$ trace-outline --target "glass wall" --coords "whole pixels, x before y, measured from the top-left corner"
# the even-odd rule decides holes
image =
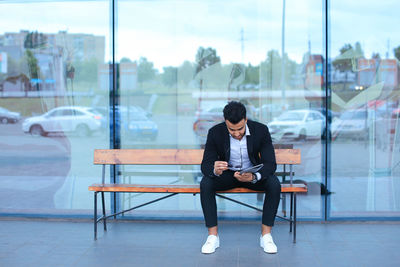
[[[400,184],[399,175],[400,171],[399,142],[399,75],[400,41],[397,25],[399,20],[395,10],[400,9],[400,3],[393,1],[368,1],[363,3],[340,1],[331,1],[330,12],[331,19],[330,62],[331,69],[330,73],[332,98],[332,114],[339,114],[332,123],[331,186],[331,217],[388,217],[399,216],[400,206]]]
[[[324,24],[321,1],[291,2],[286,5],[282,2],[270,1],[118,1],[118,20],[116,48],[120,69],[120,108],[122,115],[121,148],[200,148],[204,146],[207,132],[212,125],[223,121],[222,110],[228,100],[239,100],[246,104],[249,118],[269,125],[275,144],[290,144],[302,150],[303,164],[295,169],[297,180],[316,185],[307,196],[302,196],[300,212],[301,216],[321,218],[321,199],[320,188],[322,179],[323,147],[321,140],[325,126],[322,105],[324,101],[323,74],[323,34]],[[120,180],[142,183],[171,183],[198,184],[202,177],[198,167],[156,166],[149,172],[146,166],[124,168],[126,174],[137,172],[136,177],[121,175]],[[132,214],[152,214],[158,216],[176,214],[202,217],[199,199],[189,195],[182,195],[136,211]],[[219,211],[246,217],[260,215],[255,212],[220,198]],[[152,199],[154,195],[145,194],[129,195],[121,198],[121,205],[125,207],[133,202],[140,202]],[[248,203],[261,206],[263,196],[247,195],[234,196]],[[283,205],[290,203],[283,201]]]
[[[0,204],[0,212],[4,214],[46,214],[50,215],[67,214],[87,214],[93,206],[93,197],[87,190],[88,185],[97,180],[102,170],[93,166],[93,149],[98,148],[109,148],[108,114],[109,98],[109,83],[106,62],[109,58],[110,44],[109,5],[108,1],[1,1],[0,6],[0,84]]]
[[[16,214],[88,216],[92,214],[93,198],[87,186],[100,181],[101,167],[93,165],[93,150],[97,148],[203,148],[209,127],[223,121],[222,109],[229,100],[240,100],[246,105],[249,119],[260,121],[268,126],[275,144],[301,149],[302,164],[294,168],[296,182],[308,184],[309,194],[298,196],[298,214],[300,218],[317,220],[356,217],[399,217],[399,165],[399,77],[400,42],[396,34],[398,4],[393,1],[383,3],[371,0],[360,4],[341,1],[188,0],[122,1],[72,1],[0,1],[0,150],[0,214]],[[119,182],[140,183],[198,184],[202,177],[199,166],[120,166],[116,178]],[[126,214],[133,217],[201,219],[202,215],[199,196],[179,195]],[[259,218],[261,214],[219,198],[218,207],[222,217]],[[155,194],[121,194],[113,201],[107,197],[107,208],[114,207],[118,210],[156,198]],[[241,194],[232,198],[261,207],[263,195]],[[283,198],[278,216],[289,209],[289,201]],[[107,169],[107,180],[114,178]]]

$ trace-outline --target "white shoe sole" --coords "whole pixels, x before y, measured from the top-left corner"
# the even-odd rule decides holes
[[[201,253],[202,252],[204,254],[210,254],[214,253],[217,248],[219,248],[219,241],[218,241],[215,248],[213,249],[215,250],[209,251],[204,251],[202,247]]]
[[[210,254],[215,253],[216,249],[220,247],[218,245],[213,251],[208,251],[210,252],[207,251],[202,251],[204,250],[200,251],[204,254]]]

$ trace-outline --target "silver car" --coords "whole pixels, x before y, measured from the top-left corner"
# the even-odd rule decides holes
[[[335,120],[332,124],[332,134],[336,136],[355,138],[368,139],[369,135],[368,111],[364,109],[357,109],[355,110],[350,110],[343,112],[339,119]],[[378,113],[374,121],[380,121],[381,119]]]
[[[16,112],[9,111],[8,109],[1,107],[0,108],[0,121],[2,124],[11,123],[15,123],[19,121],[21,117],[20,113]]]
[[[36,136],[45,136],[49,133],[66,132],[74,132],[79,136],[89,136],[93,132],[101,130],[102,115],[93,109],[88,107],[74,107],[66,106],[64,107],[58,107],[53,109],[42,115],[26,118],[22,125],[23,132]]]

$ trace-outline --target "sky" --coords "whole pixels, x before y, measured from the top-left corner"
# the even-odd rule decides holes
[[[282,1],[266,0],[219,0],[158,0],[142,1],[118,1],[116,45],[117,60],[125,56],[135,61],[144,56],[161,71],[163,66],[180,66],[185,60],[194,61],[199,46],[215,48],[223,64],[234,62],[257,65],[266,58],[267,52],[272,49],[282,52]],[[70,33],[87,33],[106,37],[106,60],[110,59],[110,1],[0,1],[0,34],[25,30],[53,33],[65,30]],[[379,52],[384,58],[389,47],[389,58],[393,58],[393,47],[400,46],[399,24],[400,20],[397,12],[400,8],[400,2],[393,0],[379,1],[375,0],[355,1],[336,0],[330,2],[330,36],[329,49],[331,58],[337,56],[341,47],[346,43],[360,42],[367,58],[374,52]],[[285,17],[285,51],[290,58],[300,63],[304,54],[311,48],[311,54],[322,54],[324,50],[324,30],[323,5],[321,0],[308,0],[302,1],[286,0]]]

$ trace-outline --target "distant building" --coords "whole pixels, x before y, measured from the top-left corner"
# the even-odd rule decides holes
[[[324,74],[323,67],[323,59],[322,55],[310,55],[308,61],[305,66],[305,82],[304,87],[309,89],[314,88],[322,88],[324,83],[323,72]]]
[[[342,71],[336,68],[330,62],[328,65],[328,74],[330,78],[329,82],[333,85],[342,84],[344,90],[362,90],[374,84],[384,82],[384,88],[386,90],[399,88],[400,75],[399,70],[398,61],[394,59],[370,59],[360,58],[354,60],[354,63],[350,69]],[[304,87],[309,89],[322,88],[324,83],[323,70],[323,57],[320,55],[311,55],[308,62],[306,63],[303,71],[305,74],[305,78]]]
[[[100,64],[104,62],[105,52],[105,37],[90,34],[70,33],[63,31],[56,33],[41,33],[22,30],[18,33],[5,33],[0,36],[0,52],[3,57],[7,56],[8,68],[5,73],[9,76],[0,86],[4,97],[9,93],[14,96],[18,96],[18,92],[23,96],[29,96],[26,91],[41,91],[54,92],[53,95],[64,95],[66,91],[67,78],[73,78],[73,75],[67,76],[67,62],[72,62],[94,59]],[[27,46],[37,61],[37,65],[40,71],[37,75],[30,73],[30,69],[27,64],[20,64],[26,55]],[[26,84],[26,77],[30,77],[30,83]],[[21,76],[25,78],[21,80]]]
[[[384,89],[393,89],[398,88],[399,84],[399,67],[396,59],[358,59],[358,85],[362,86],[365,88],[380,82],[384,82]]]

